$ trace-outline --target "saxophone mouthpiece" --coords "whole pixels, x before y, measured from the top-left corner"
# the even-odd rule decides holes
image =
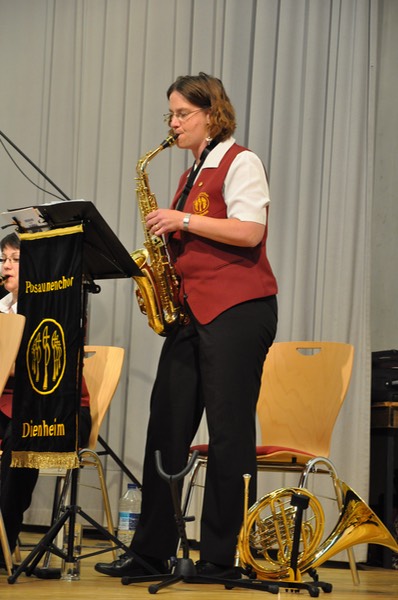
[[[161,147],[164,149],[165,149],[172,146],[176,141],[178,137],[178,134],[171,134],[161,143]]]
[[[6,281],[10,276],[8,275],[3,275],[5,276],[0,276],[0,286],[4,285]]]

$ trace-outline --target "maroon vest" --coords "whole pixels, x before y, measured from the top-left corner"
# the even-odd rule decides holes
[[[266,255],[267,226],[262,241],[254,248],[242,247],[216,242],[188,232],[177,231],[169,241],[170,254],[178,274],[181,278],[180,298],[182,303],[185,297],[198,322],[207,324],[224,311],[236,305],[249,300],[277,294],[277,284]],[[227,151],[217,168],[203,168],[196,180],[186,200],[184,212],[216,218],[227,218],[226,205],[222,194],[223,184],[229,168],[237,154],[246,149],[235,144]],[[186,182],[188,171],[181,178],[172,206],[174,207]]]

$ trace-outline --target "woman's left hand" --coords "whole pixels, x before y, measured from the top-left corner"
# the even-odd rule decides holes
[[[157,209],[149,213],[146,217],[146,227],[152,235],[160,236],[182,229],[184,213],[180,211],[169,209]]]

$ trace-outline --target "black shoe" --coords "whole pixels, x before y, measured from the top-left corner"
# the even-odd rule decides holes
[[[218,579],[241,579],[241,573],[240,569],[232,566],[219,565],[201,560],[196,562],[196,569],[197,575],[207,577]]]
[[[116,560],[110,563],[97,563],[94,568],[98,572],[113,577],[121,577],[128,576],[132,577],[147,576],[152,574],[152,572],[142,565],[133,557],[127,554],[123,554]],[[160,574],[165,574],[169,573],[169,569],[168,562],[160,559],[142,557],[142,560],[155,569]]]

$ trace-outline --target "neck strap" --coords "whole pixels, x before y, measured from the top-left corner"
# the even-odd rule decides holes
[[[213,139],[203,150],[200,157],[199,163],[196,167],[195,161],[192,167],[186,184],[177,202],[176,206],[176,210],[183,210],[187,197],[200,170],[204,162],[208,155],[215,147],[219,142]]]

